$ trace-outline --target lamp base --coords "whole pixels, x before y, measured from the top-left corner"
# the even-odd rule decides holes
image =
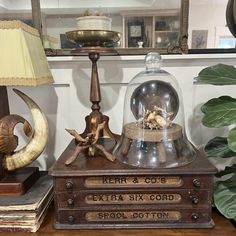
[[[0,181],[0,195],[16,196],[23,195],[38,179],[40,175],[39,172],[39,168],[37,167],[26,167],[14,171],[8,172],[6,174]]]

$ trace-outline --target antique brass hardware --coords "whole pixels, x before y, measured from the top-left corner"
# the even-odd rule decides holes
[[[201,184],[200,180],[196,178],[196,179],[193,180],[193,186],[199,188],[200,188]]]
[[[65,185],[66,189],[69,190],[73,189],[73,182],[69,181],[67,181]]]

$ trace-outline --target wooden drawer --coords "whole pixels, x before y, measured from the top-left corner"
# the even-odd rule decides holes
[[[98,190],[100,191],[89,190],[85,191],[85,190],[68,193],[66,192],[59,192],[55,194],[55,203],[59,209],[62,208],[78,209],[80,207],[92,207],[113,205],[158,205],[181,205],[193,207],[198,206],[209,206],[211,203],[211,192],[207,190],[185,189],[172,189],[160,190],[139,189],[135,190]]]
[[[142,207],[134,209],[128,209],[130,208],[123,209],[112,207],[114,208],[102,208],[98,210],[91,209],[71,210],[59,210],[57,216],[55,220],[55,227],[59,229],[64,229],[68,228],[73,229],[78,229],[82,228],[86,229],[93,228],[122,228],[126,227],[131,228],[163,228],[167,227],[184,228],[191,228],[212,227],[213,223],[211,220],[211,208],[191,208],[193,209],[185,208],[165,208],[159,209],[156,207]]]
[[[173,175],[136,175],[132,176],[128,175],[117,175],[111,176],[95,176],[73,177],[54,177],[54,191],[57,192],[65,191],[69,192],[90,189],[117,189],[144,188],[150,188],[158,189],[162,188],[169,189],[167,188],[196,189],[207,189],[212,188],[213,180],[213,175],[181,175],[177,176]]]

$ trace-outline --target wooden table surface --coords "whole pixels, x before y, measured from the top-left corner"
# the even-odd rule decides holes
[[[213,211],[213,219],[215,223],[215,227],[212,229],[132,229],[102,230],[98,229],[92,230],[55,230],[53,227],[53,211],[54,211],[53,207],[50,207],[49,211],[44,221],[39,230],[35,233],[33,233],[34,236],[134,236],[177,236],[203,236],[201,235],[208,236],[236,236],[236,229],[228,220],[221,216],[217,213]],[[32,235],[29,233],[23,233],[17,232],[19,233],[0,233],[0,235],[8,236],[12,235],[23,236],[27,236]]]

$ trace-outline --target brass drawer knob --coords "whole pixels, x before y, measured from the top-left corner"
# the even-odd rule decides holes
[[[73,183],[71,181],[67,181],[65,185],[66,189],[69,190],[73,189]]]
[[[71,224],[73,224],[75,220],[75,217],[71,215],[69,216],[68,217],[68,222]]]
[[[199,188],[201,185],[201,183],[199,179],[197,178],[193,180],[193,186]]]
[[[192,196],[190,196],[190,198],[193,204],[198,204],[199,202],[199,197],[194,195]]]
[[[192,220],[196,221],[199,217],[200,216],[196,213],[192,213],[191,217],[192,219]]]
[[[69,198],[67,201],[67,203],[69,206],[73,206],[74,204],[74,199],[73,198]]]

